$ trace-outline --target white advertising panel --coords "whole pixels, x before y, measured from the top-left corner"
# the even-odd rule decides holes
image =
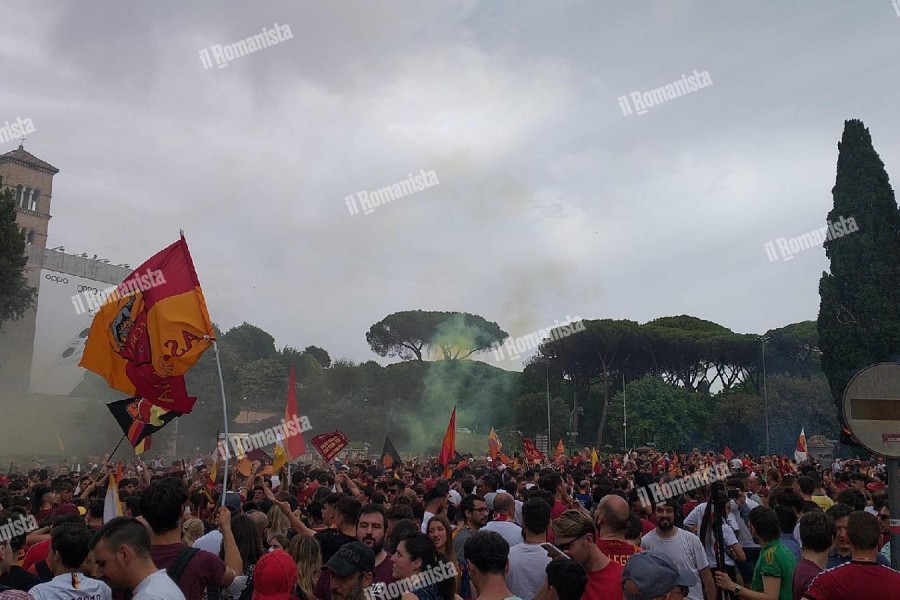
[[[114,286],[111,284],[42,268],[37,307],[29,392],[38,394],[59,395],[70,395],[83,378],[85,370],[78,366],[93,318],[84,291],[100,291]]]

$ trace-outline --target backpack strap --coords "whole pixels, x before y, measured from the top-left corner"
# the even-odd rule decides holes
[[[52,572],[47,563],[46,560],[42,560],[35,563],[35,570],[37,574],[44,582],[48,582],[54,577]]]
[[[181,548],[173,561],[166,570],[170,578],[178,585],[181,577],[191,559],[200,551],[199,549],[185,546],[186,547]]]

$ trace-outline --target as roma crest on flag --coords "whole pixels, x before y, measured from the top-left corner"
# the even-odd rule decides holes
[[[187,394],[183,376],[212,344],[214,332],[186,241],[182,238],[150,258],[123,281],[112,294],[102,299],[91,326],[80,365],[103,376],[111,387],[127,394],[142,398],[155,405],[181,413],[190,413],[194,401]]]
[[[145,438],[154,433],[182,414],[180,413],[166,410],[153,404],[142,398],[132,397],[106,405],[133,447],[137,448]]]
[[[395,464],[402,465],[402,460],[399,454],[388,437],[386,436],[381,457],[382,466],[386,469],[390,469]]]

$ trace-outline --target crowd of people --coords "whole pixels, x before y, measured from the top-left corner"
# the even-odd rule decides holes
[[[885,461],[837,460],[827,467],[776,456],[731,456],[695,450],[686,453],[634,452],[597,458],[583,452],[545,464],[530,464],[517,454],[503,460],[463,456],[444,466],[426,458],[385,467],[376,459],[274,469],[262,463],[229,469],[227,489],[223,485],[224,464],[201,460],[110,465],[98,458],[79,464],[13,466],[0,483],[0,599],[333,600],[606,600],[655,598],[709,600],[726,596],[748,600],[900,598],[900,573],[891,569]],[[116,479],[121,517],[107,488]],[[712,472],[721,475],[716,485],[694,475]]]

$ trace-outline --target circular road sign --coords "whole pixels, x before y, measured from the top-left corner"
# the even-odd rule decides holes
[[[900,363],[881,363],[867,367],[856,374],[849,383],[843,396],[843,408],[845,419],[853,434],[865,448],[873,452],[891,458],[900,458]]]

